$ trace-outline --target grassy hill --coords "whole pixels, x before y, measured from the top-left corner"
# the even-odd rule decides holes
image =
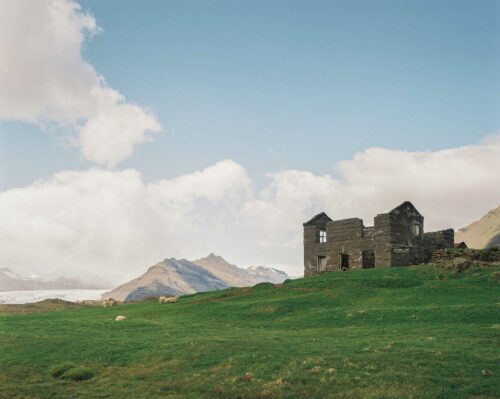
[[[500,329],[499,298],[500,266],[470,269],[462,273],[446,272],[431,266],[421,267],[393,268],[337,273],[291,281],[279,286],[264,283],[253,288],[233,289],[182,297],[177,304],[166,305],[150,302],[123,305],[114,308],[88,307],[29,314],[0,315],[0,398],[7,398],[319,398],[495,398],[500,391],[498,346]],[[127,320],[120,322],[113,321],[117,315],[125,315]]]

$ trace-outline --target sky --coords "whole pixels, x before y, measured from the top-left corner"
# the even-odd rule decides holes
[[[0,219],[0,266],[37,273],[61,270],[105,274],[117,282],[133,277],[164,257],[197,258],[214,251],[237,265],[268,264],[299,275],[302,267],[301,223],[324,209],[333,218],[360,216],[368,226],[376,214],[388,211],[404,200],[411,200],[426,218],[426,229],[463,228],[500,203],[500,3],[496,1],[228,1],[138,1],[0,0]]]

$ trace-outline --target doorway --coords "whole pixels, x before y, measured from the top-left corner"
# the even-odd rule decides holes
[[[349,254],[345,253],[340,253],[340,270],[343,271],[348,271],[349,269]]]
[[[319,272],[323,272],[326,271],[326,256],[317,256],[317,267]]]

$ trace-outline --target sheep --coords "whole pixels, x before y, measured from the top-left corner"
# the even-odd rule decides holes
[[[122,321],[126,319],[126,317],[122,315],[120,315],[116,317],[115,320],[116,321]]]
[[[117,303],[113,298],[110,298],[103,300],[103,306],[105,307],[116,306],[117,304]]]
[[[180,297],[179,295],[175,295],[177,296],[167,298],[166,303],[176,303],[177,301]]]
[[[159,298],[159,302],[160,304],[165,303],[176,303],[178,299],[181,296],[177,295],[172,297],[162,296]]]

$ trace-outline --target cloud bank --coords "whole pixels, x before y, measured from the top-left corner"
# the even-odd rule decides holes
[[[161,126],[151,111],[129,102],[117,91],[112,89],[90,64],[81,57],[82,46],[86,38],[100,32],[95,20],[90,14],[83,12],[79,4],[68,0],[16,0],[0,2],[0,92],[0,119],[25,121],[43,126],[50,126],[74,133],[72,144],[80,149],[85,159],[111,167],[132,154],[135,146],[152,140],[152,134],[161,131]]]
[[[411,200],[424,215],[426,230],[465,226],[499,204],[500,195],[500,134],[475,145],[430,152],[412,152],[375,148],[370,148],[336,164],[332,174],[319,176],[307,171],[286,170],[267,175],[268,181],[264,188],[257,190],[243,167],[232,160],[226,160],[204,169],[172,179],[146,183],[140,173],[134,170],[113,171],[96,168],[77,172],[65,171],[26,187],[0,192],[0,265],[27,271],[35,270],[48,272],[59,270],[100,273],[116,282],[123,281],[143,272],[146,267],[166,257],[196,258],[213,251],[238,264],[265,264],[288,265],[288,272],[299,275],[302,265],[302,223],[320,211],[326,211],[333,219],[358,216],[364,218],[366,225],[371,225],[376,214],[387,211],[405,200]]]

